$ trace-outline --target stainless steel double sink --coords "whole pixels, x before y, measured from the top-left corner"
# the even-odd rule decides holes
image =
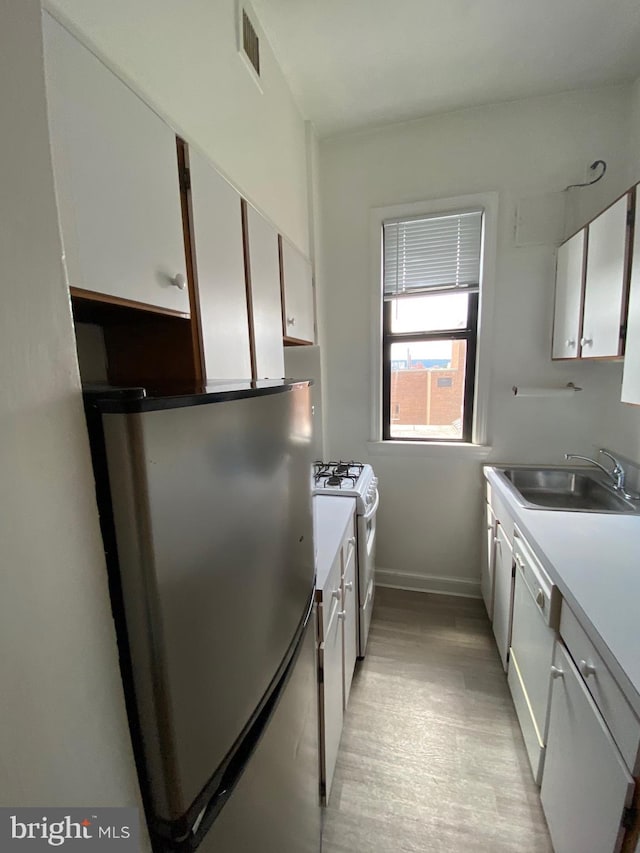
[[[640,512],[640,502],[628,500],[605,481],[599,472],[572,467],[560,468],[543,468],[524,466],[494,468],[506,481],[506,485],[513,493],[520,505],[530,508],[554,510],[625,514]]]

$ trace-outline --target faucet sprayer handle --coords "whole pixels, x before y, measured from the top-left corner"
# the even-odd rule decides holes
[[[611,470],[610,475],[614,481],[614,488],[619,491],[625,494],[625,483],[626,473],[622,465],[617,458],[612,455],[611,453],[604,449],[599,449],[599,453],[607,457],[614,465],[613,469]]]
[[[603,455],[610,459],[610,460],[614,465],[616,469],[621,469],[622,467],[620,463],[617,458],[612,455],[611,453],[606,450],[601,448],[597,451]]]

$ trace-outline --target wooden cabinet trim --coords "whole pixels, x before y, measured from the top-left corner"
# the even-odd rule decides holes
[[[181,137],[176,137],[177,154],[181,203],[183,233],[192,324],[192,343],[195,373],[198,381],[202,381],[205,375],[204,364],[204,355],[197,270],[193,224],[193,212],[191,198],[189,175],[189,152],[187,143]]]
[[[251,269],[249,243],[247,204],[246,200],[242,197],[241,202],[241,214],[243,241],[244,263],[247,306],[247,312],[249,327],[249,338],[252,379],[257,379],[257,371],[254,322],[253,301],[251,281]]]
[[[283,240],[282,235],[278,232],[278,246],[279,268],[280,285],[281,305],[281,318],[283,341],[287,338],[285,293],[284,272],[283,245]]]
[[[628,306],[630,293],[632,260],[635,230],[635,203],[637,188],[633,187],[628,193],[627,206],[627,216],[626,237],[623,278],[623,290],[621,303],[619,347],[618,352],[619,356],[624,356],[626,341],[627,320]],[[640,258],[636,260],[640,262]]]
[[[166,308],[98,292],[70,286],[69,290],[72,298],[100,303],[106,305],[119,306],[132,309],[143,312],[174,317],[182,319],[190,319],[190,314]]]

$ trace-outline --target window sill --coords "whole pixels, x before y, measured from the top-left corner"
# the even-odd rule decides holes
[[[485,459],[491,454],[492,446],[467,443],[440,442],[400,441],[370,441],[366,443],[370,455],[379,456],[412,456],[440,458],[449,456],[461,459]]]

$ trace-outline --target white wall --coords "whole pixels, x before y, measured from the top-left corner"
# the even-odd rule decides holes
[[[308,252],[305,125],[266,39],[261,37],[262,94],[236,51],[235,0],[120,0],[48,0],[47,5],[91,46],[189,141],[198,145],[234,185],[304,252]]]
[[[0,421],[1,425],[0,530],[0,563],[2,575],[0,603],[0,800],[4,806],[136,805],[139,796],[127,726],[83,414],[68,294],[64,283],[48,141],[41,36],[41,17],[39,0],[0,0],[0,113],[3,118],[0,140],[0,247],[3,305],[0,315]]]
[[[488,436],[493,460],[560,462],[564,451],[591,451],[593,443],[601,440],[601,400],[619,394],[620,366],[606,364],[574,365],[553,364],[550,359],[555,257],[554,245],[515,247],[514,214],[519,197],[561,191],[566,185],[586,179],[589,163],[604,158],[609,166],[606,177],[592,188],[570,191],[567,206],[567,228],[578,226],[628,186],[627,151],[631,102],[631,87],[616,87],[489,106],[326,140],[321,143],[321,183],[324,239],[323,264],[322,333],[327,451],[331,457],[354,457],[374,464],[381,486],[378,562],[381,567],[404,575],[404,582],[424,587],[426,576],[459,579],[448,587],[465,591],[478,576],[482,493],[481,462],[455,450],[406,456],[390,447],[384,455],[373,455],[370,447],[371,299],[377,288],[370,271],[369,212],[370,208],[489,191],[500,193],[491,386],[481,391],[489,396]],[[570,380],[586,389],[571,399],[515,400],[510,392],[513,384],[560,385]]]

